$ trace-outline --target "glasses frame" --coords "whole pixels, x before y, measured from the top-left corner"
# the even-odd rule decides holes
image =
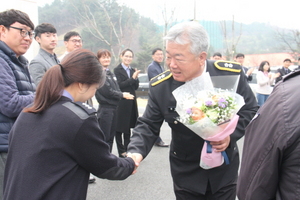
[[[34,39],[33,38],[35,34],[32,30],[31,32],[29,31],[28,31],[25,29],[20,28],[12,26],[9,26],[9,28],[14,28],[12,29],[20,30],[20,35],[25,38],[25,37],[29,36],[30,39]]]
[[[71,39],[67,40],[75,44],[77,43],[82,44],[83,42],[83,40],[81,39],[79,40],[74,39],[70,40]],[[75,42],[73,41],[75,40]]]

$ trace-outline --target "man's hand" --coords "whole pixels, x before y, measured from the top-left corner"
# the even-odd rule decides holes
[[[127,153],[127,157],[131,157],[134,161],[135,163],[135,168],[133,172],[131,173],[134,174],[137,172],[137,168],[138,168],[140,163],[143,159],[143,156],[141,154],[137,153]]]
[[[228,146],[229,146],[230,140],[230,136],[227,136],[226,138],[220,141],[211,141],[210,144],[212,145],[212,149],[213,148],[217,151],[215,152],[220,152],[225,151]]]

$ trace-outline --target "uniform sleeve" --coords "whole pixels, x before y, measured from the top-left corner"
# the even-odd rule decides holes
[[[29,69],[30,75],[31,75],[33,79],[35,84],[38,85],[42,78],[46,72],[46,70],[44,66],[39,62],[34,59],[30,62]]]
[[[16,117],[19,115],[23,108],[24,108],[33,102],[34,97],[34,93],[26,95],[20,95],[16,84],[16,80],[14,75],[13,72],[9,66],[4,60],[0,58],[0,112],[5,115],[12,118],[12,117]]]
[[[145,158],[151,150],[153,146],[159,135],[161,125],[162,125],[164,119],[159,109],[158,105],[153,97],[150,92],[149,94],[147,107],[142,117],[139,117],[136,125],[132,132],[132,136],[128,148],[128,152],[135,153],[139,153],[143,155],[143,158]]]
[[[133,171],[135,166],[134,161],[130,158],[120,158],[110,153],[109,145],[105,143],[104,139],[104,135],[99,127],[96,117],[96,115],[85,120],[82,125],[78,132],[74,144],[75,148],[75,153],[77,161],[81,166],[95,175],[100,178],[112,180],[122,180],[127,178]]]
[[[256,99],[247,81],[245,74],[241,71],[240,76],[239,84],[237,89],[237,93],[244,97],[245,105],[241,108],[237,114],[239,115],[239,121],[237,125],[236,129],[232,135],[231,133],[231,142],[235,142],[239,139],[244,136],[246,127],[249,123],[256,113],[258,109],[258,107]]]

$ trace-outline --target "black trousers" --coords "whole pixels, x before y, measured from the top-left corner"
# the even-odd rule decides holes
[[[130,136],[131,136],[130,130],[129,129],[127,133],[118,132],[117,130],[116,135],[116,142],[119,156],[121,157],[123,152],[124,153],[127,152],[127,148],[129,144],[130,140]]]
[[[110,152],[112,152],[113,143],[116,132],[116,117],[117,107],[112,106],[108,106],[104,105],[103,106],[99,105],[99,108],[97,114],[99,125],[103,132],[105,136],[105,140],[110,147]]]
[[[234,182],[227,185],[222,188],[213,194],[212,194],[210,186],[210,184],[208,184],[206,194],[201,194],[189,191],[186,190],[179,187],[174,184],[174,190],[176,198],[176,200],[235,200],[236,198],[236,181],[234,181]]]

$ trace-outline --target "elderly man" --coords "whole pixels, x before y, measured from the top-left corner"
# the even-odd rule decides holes
[[[244,72],[239,64],[222,61],[215,65],[215,61],[211,60],[207,60],[207,53],[209,45],[209,39],[207,33],[199,23],[195,22],[185,22],[172,27],[165,38],[167,42],[166,48],[167,56],[167,64],[170,71],[166,71],[160,76],[154,79],[150,83],[149,98],[147,106],[143,116],[139,118],[136,126],[133,130],[133,134],[128,149],[128,153],[136,157],[138,165],[141,160],[147,156],[159,135],[160,128],[164,120],[168,123],[172,130],[172,142],[170,146],[170,163],[174,186],[175,195],[177,200],[190,199],[203,199],[234,200],[236,196],[236,183],[239,164],[239,156],[236,141],[244,135],[244,129],[256,112],[258,107],[254,96],[248,84]],[[176,107],[176,101],[172,93],[177,88],[183,85],[187,82],[202,75],[207,71],[212,76],[216,76],[239,75],[240,77],[237,88],[237,93],[244,97],[245,104],[238,113],[240,117],[236,128],[232,134],[221,141],[211,142],[212,147],[218,152],[225,151],[229,157],[230,163],[211,169],[204,169],[199,166],[201,151],[205,141],[177,120],[178,114],[175,109]]]
[[[0,188],[2,188],[3,177],[4,173],[4,168],[7,156],[8,146],[8,135],[15,121],[23,108],[32,103],[34,98],[35,86],[30,77],[28,69],[28,60],[23,56],[27,51],[32,43],[34,26],[32,22],[27,14],[18,10],[11,9],[0,13]],[[0,199],[2,199],[2,192],[0,192]]]

